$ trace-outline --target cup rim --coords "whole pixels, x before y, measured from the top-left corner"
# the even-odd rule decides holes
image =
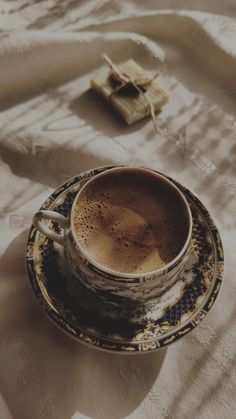
[[[161,275],[177,262],[181,259],[187,249],[191,239],[192,235],[192,215],[190,207],[184,195],[176,185],[170,180],[163,175],[159,173],[154,170],[148,168],[137,166],[117,166],[105,170],[88,179],[78,192],[74,200],[72,205],[69,220],[70,218],[70,226],[73,238],[84,258],[88,260],[88,262],[102,272],[118,278],[135,279],[142,277],[144,278],[149,277],[155,275]],[[86,186],[90,183],[92,183],[95,178],[101,177],[108,174],[107,173],[123,171],[124,170],[132,171],[135,170],[139,170],[150,173],[156,177],[160,179],[165,183],[169,184],[178,194],[184,203],[187,211],[189,225],[188,234],[183,247],[182,248],[175,258],[162,267],[151,271],[136,273],[120,272],[109,268],[101,264],[91,257],[89,254],[80,243],[77,237],[74,229],[73,216],[73,212],[80,195]]]

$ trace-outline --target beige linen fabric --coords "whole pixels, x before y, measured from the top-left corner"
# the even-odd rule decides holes
[[[236,144],[235,140],[236,86],[236,10],[234,1],[135,1],[95,0],[85,1],[63,0],[33,1],[19,0],[13,1],[0,1],[0,153],[0,232],[0,418],[29,419],[109,418],[162,419],[234,419],[236,415],[235,335],[236,319],[235,299],[236,289],[235,273],[236,219]],[[69,177],[83,170],[109,163],[140,164],[160,170],[172,176],[197,193],[214,217],[221,232],[225,249],[226,265],[224,286],[216,303],[203,323],[190,334],[166,350],[136,357],[101,353],[72,341],[48,321],[37,305],[28,284],[24,266],[24,251],[28,228],[34,213],[55,187]],[[164,72],[158,82],[171,93],[172,99],[157,119],[166,135],[157,135],[149,119],[129,127],[124,126],[88,89],[90,80],[99,66],[104,65],[100,57],[104,51],[116,62],[132,57],[147,69],[155,71],[163,60]]]

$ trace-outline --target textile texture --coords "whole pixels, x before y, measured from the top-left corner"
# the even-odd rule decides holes
[[[86,1],[64,0],[16,0],[0,0],[0,223],[1,229],[0,258],[0,418],[29,419],[110,418],[159,419],[234,419],[236,407],[236,361],[235,336],[236,310],[235,306],[236,284],[234,270],[236,266],[235,252],[236,240],[236,144],[235,140],[236,88],[236,8],[234,0],[214,1],[156,0],[140,1],[92,0]],[[84,170],[112,163],[141,165],[161,171],[177,180],[196,193],[215,219],[223,240],[226,262],[224,284],[215,304],[205,320],[191,333],[166,350],[138,356],[124,356],[100,352],[73,341],[50,323],[38,306],[29,287],[24,263],[27,234],[34,213],[55,188],[67,179]],[[171,94],[171,100],[156,119],[164,134],[156,134],[150,118],[126,127],[95,94],[89,90],[90,80],[104,63],[101,57],[106,52],[116,64],[132,57],[148,71],[155,73],[163,62],[163,71],[157,82]]]

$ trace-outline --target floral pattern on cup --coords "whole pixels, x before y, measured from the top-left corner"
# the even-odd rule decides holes
[[[178,256],[164,267],[157,269],[151,273],[133,274],[133,275],[115,272],[98,265],[92,260],[88,258],[79,244],[73,232],[73,221],[70,216],[66,218],[54,211],[41,210],[37,212],[34,218],[34,224],[41,232],[64,246],[66,263],[69,269],[83,284],[89,291],[95,293],[98,298],[101,297],[103,301],[113,304],[121,304],[138,303],[142,304],[154,297],[160,295],[171,287],[178,279],[182,273],[190,252],[191,246],[192,219],[190,210],[187,202],[181,191],[177,188],[175,184],[163,176],[148,169],[127,167],[125,169],[132,172],[132,170],[151,173],[169,189],[172,188],[184,207],[188,217],[188,233],[186,241]],[[51,230],[39,220],[47,218],[59,223],[64,228],[64,232],[63,236]],[[105,172],[107,176],[111,173],[122,171],[125,168],[116,167]],[[83,188],[84,184],[87,185],[88,177],[82,180],[83,186],[79,190],[78,194],[74,198],[74,202],[79,199],[79,195]],[[73,206],[70,212],[73,213]],[[96,174],[101,176],[101,173]]]
[[[125,307],[121,310],[114,306],[99,305],[95,299],[78,286],[78,281],[71,278],[71,283],[61,270],[60,257],[58,251],[51,241],[39,232],[32,226],[29,233],[26,256],[28,274],[31,286],[38,302],[51,320],[65,332],[77,340],[90,346],[117,353],[146,353],[172,344],[192,331],[205,317],[216,300],[222,283],[224,263],[223,249],[219,233],[209,213],[198,198],[183,186],[178,184],[190,204],[193,217],[193,237],[191,251],[184,271],[179,281],[172,286],[164,295],[151,300],[149,305],[142,307]],[[49,209],[57,211],[66,216],[84,177],[83,173],[67,182],[53,193],[44,204],[42,209]],[[90,170],[90,176],[96,175],[96,170],[100,171],[108,168],[107,167]],[[53,225],[54,230],[59,232],[59,226]],[[105,314],[100,308],[106,309]]]

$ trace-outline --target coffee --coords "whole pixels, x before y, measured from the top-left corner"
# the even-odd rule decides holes
[[[138,274],[153,271],[164,266],[175,258],[181,250],[187,238],[189,227],[187,210],[176,189],[161,179],[157,177],[150,171],[139,169],[131,169],[123,168],[111,173],[107,172],[96,177],[84,187],[80,194],[72,213],[74,232],[83,249],[93,260],[107,268],[124,273]]]

